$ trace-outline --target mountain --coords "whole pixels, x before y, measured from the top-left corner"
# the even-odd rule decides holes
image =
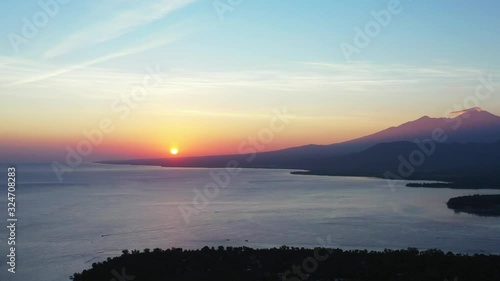
[[[314,163],[307,172],[294,172],[294,174],[377,177],[389,179],[416,180],[432,180],[450,182],[450,184],[409,184],[409,186],[426,187],[442,187],[476,189],[483,188],[500,189],[500,141],[492,143],[468,143],[464,144],[458,143],[429,143],[424,147],[412,142],[380,143],[361,152],[345,155],[320,159]]]
[[[424,146],[411,142],[403,142],[384,143],[378,144],[361,152],[340,156],[326,158],[318,160],[311,168],[314,174],[347,175],[358,175],[380,177],[392,176],[392,178],[418,179],[441,178],[456,178],[476,176],[484,177],[494,175],[500,177],[500,145],[500,141],[488,144],[481,143],[468,143],[464,144],[456,143],[428,143]]]
[[[356,139],[341,143],[326,145],[310,145],[285,149],[267,153],[277,157],[284,155],[295,155],[299,158],[313,158],[346,154],[358,152],[379,143],[385,143],[389,142],[422,140],[430,139],[436,130],[442,130],[447,137],[445,143],[467,143],[471,142],[480,143],[490,143],[500,140],[500,117],[492,114],[479,108],[473,108],[457,112],[459,115],[453,118],[433,118],[426,116],[420,118],[395,127],[391,127],[382,131]]]
[[[329,175],[388,177],[386,172],[390,172],[390,178],[421,179],[464,182],[465,179],[476,182],[500,183],[500,176],[496,177],[500,164],[500,117],[477,108],[457,112],[455,118],[432,118],[427,116],[367,136],[342,143],[327,145],[310,145],[248,155],[233,155],[148,159],[120,161],[105,161],[100,163],[119,164],[154,165],[172,167],[199,167],[218,168],[225,167],[230,163],[237,163],[238,167],[253,168],[275,168],[309,170],[301,173]],[[408,165],[418,160],[417,156],[425,160],[419,165]]]

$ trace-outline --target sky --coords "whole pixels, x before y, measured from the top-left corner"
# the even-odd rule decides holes
[[[85,161],[119,159],[168,157],[172,148],[178,148],[180,156],[238,153],[241,144],[272,129],[272,139],[260,144],[258,150],[265,151],[308,144],[330,144],[359,137],[424,116],[445,117],[450,112],[476,106],[500,116],[500,90],[494,91],[499,85],[500,59],[498,55],[500,19],[498,1],[428,0],[351,1],[319,0],[311,1],[287,0],[157,0],[143,1],[121,0],[82,1],[60,0],[22,1],[6,0],[0,2],[0,157],[4,161],[31,162],[60,161],[76,150]],[[294,117],[276,131],[271,124],[278,110]],[[476,97],[478,85],[491,90],[491,95]]]

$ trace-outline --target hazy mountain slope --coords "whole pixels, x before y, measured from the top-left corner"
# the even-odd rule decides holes
[[[389,128],[379,132],[363,137],[342,143],[327,145],[311,145],[285,149],[268,153],[276,157],[286,154],[293,154],[301,158],[312,158],[346,154],[360,151],[379,143],[402,141],[408,141],[423,140],[431,138],[433,131],[442,129],[448,137],[445,143],[466,143],[470,142],[483,143],[490,143],[500,140],[500,117],[479,109],[475,108],[466,111],[461,115],[454,118],[432,118],[425,116],[416,120],[408,122],[398,126]]]
[[[278,168],[311,170],[317,174],[353,175],[382,177],[387,170],[397,174],[400,163],[399,155],[408,159],[410,153],[420,148],[413,141],[430,139],[434,131],[439,130],[447,137],[445,143],[434,143],[437,147],[435,152],[426,158],[424,163],[416,167],[410,178],[425,178],[432,174],[442,176],[446,174],[455,178],[463,174],[467,176],[496,173],[500,163],[500,143],[495,141],[500,140],[500,117],[478,109],[473,109],[455,118],[435,118],[425,117],[357,139],[342,143],[330,145],[310,145],[251,155],[232,155],[193,157],[182,157],[120,161],[106,161],[101,163],[153,165],[172,167],[225,167],[230,163],[237,163],[239,167],[256,168]]]
[[[465,144],[453,143],[435,144],[435,148],[426,153],[423,149],[413,142],[399,142],[378,144],[361,152],[348,155],[319,159],[307,174],[349,176],[369,176],[393,179],[435,180],[456,182],[468,188],[500,188],[500,141],[488,144],[470,143]]]

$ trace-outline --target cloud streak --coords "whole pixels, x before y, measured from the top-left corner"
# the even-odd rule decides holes
[[[80,49],[88,48],[108,41],[117,38],[135,30],[140,27],[152,22],[158,20],[179,9],[198,0],[162,0],[160,1],[141,1],[142,6],[124,11],[106,20],[93,24],[91,27],[74,34],[68,37],[59,44],[45,52],[43,56],[46,59],[50,59],[70,53]]]
[[[219,71],[195,71],[191,69],[179,70],[169,69],[168,87],[162,89],[163,93],[184,93],[179,99],[189,96],[201,96],[210,95],[231,97],[235,95],[267,95],[271,92],[296,94],[307,93],[316,93],[326,96],[344,97],[358,95],[383,95],[400,94],[417,91],[423,93],[437,86],[450,86],[473,87],[476,83],[478,75],[483,72],[479,69],[465,69],[458,67],[443,67],[439,66],[422,68],[417,66],[361,64],[355,66],[349,65],[333,65],[309,63],[301,63],[299,68],[289,67],[261,70]],[[184,34],[161,36],[161,40],[152,40],[134,48],[130,48],[74,65],[54,70],[53,66],[36,66],[31,67],[25,63],[18,65],[10,63],[8,67],[0,67],[0,74],[6,74],[0,80],[6,86],[19,86],[31,84],[37,87],[68,89],[91,88],[100,93],[110,92],[114,89],[123,89],[129,80],[123,72],[111,69],[91,67],[109,60],[130,55],[167,44]],[[73,72],[79,69],[85,69],[81,71]]]
[[[475,107],[471,108],[458,111],[450,112],[449,114],[452,116],[456,116],[468,113],[477,112],[479,112],[484,111],[479,107]]]
[[[163,36],[159,36],[158,39],[149,40],[144,43],[137,46],[131,47],[106,55],[102,56],[80,63],[59,69],[54,71],[50,71],[46,73],[39,75],[33,76],[23,79],[17,81],[9,84],[6,86],[13,86],[31,83],[40,81],[67,73],[76,70],[88,67],[95,65],[114,59],[122,57],[128,56],[139,53],[166,45],[173,42],[183,36],[184,34],[177,31],[173,31]],[[175,30],[178,29],[178,26],[174,26],[171,30]]]

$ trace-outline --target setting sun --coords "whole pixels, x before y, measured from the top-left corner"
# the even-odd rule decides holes
[[[172,148],[170,151],[170,153],[174,155],[178,154],[178,152],[179,152],[177,148]]]

